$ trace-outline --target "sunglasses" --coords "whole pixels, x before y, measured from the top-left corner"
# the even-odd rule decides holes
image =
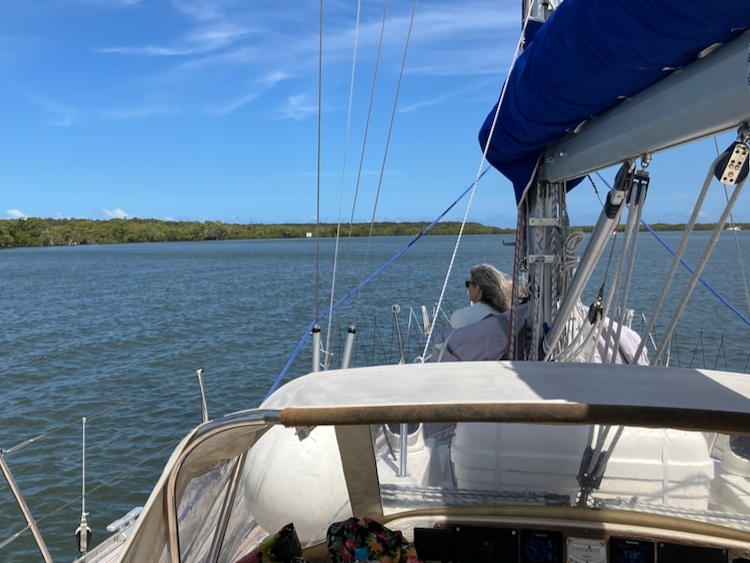
[[[466,280],[465,283],[465,287],[467,288],[471,285],[476,285],[476,286],[480,285],[475,282],[468,280]]]

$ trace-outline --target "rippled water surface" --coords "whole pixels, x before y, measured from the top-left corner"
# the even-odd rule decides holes
[[[68,561],[76,555],[73,535],[81,513],[81,417],[87,417],[86,480],[86,509],[96,544],[107,536],[105,526],[146,499],[175,443],[200,420],[200,395],[195,370],[204,366],[209,413],[212,417],[258,405],[291,356],[316,314],[316,260],[320,266],[319,310],[329,303],[334,241],[321,240],[317,260],[315,240],[271,240],[19,249],[0,252],[2,335],[0,448],[7,450],[35,437],[34,443],[4,456],[56,561]],[[359,302],[350,298],[334,317],[333,350],[337,350],[356,309],[359,336],[355,359],[358,365],[399,361],[391,305],[400,304],[400,327],[412,361],[424,339],[409,312],[437,303],[455,241],[455,237],[423,237],[364,289]],[[672,364],[748,371],[750,327],[700,284],[678,326]],[[468,304],[463,282],[471,265],[488,261],[509,272],[512,268],[511,236],[470,236],[463,239],[443,305],[446,313]],[[372,241],[354,240],[347,254],[346,243],[340,246],[336,298],[394,256],[411,239],[385,236]],[[642,233],[629,306],[649,314],[672,256],[647,233]],[[703,278],[746,316],[750,317],[733,234],[724,231]],[[26,525],[4,482],[0,480],[0,543]],[[2,562],[37,561],[39,554],[28,531],[0,552]],[[310,369],[310,345],[306,343],[286,378],[297,377]],[[710,234],[698,233],[691,238],[686,261],[695,265]],[[740,255],[750,270],[750,233],[739,232]],[[588,288],[583,301],[591,302],[605,272],[600,267],[595,288]],[[681,233],[663,233],[665,240],[676,249]],[[674,284],[682,288],[689,276],[681,267]],[[667,311],[680,299],[681,291],[671,290]],[[668,320],[660,315],[661,331]]]

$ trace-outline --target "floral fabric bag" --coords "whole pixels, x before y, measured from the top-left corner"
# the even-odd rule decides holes
[[[351,518],[345,521],[332,524],[327,531],[327,547],[333,563],[351,563],[355,562],[354,551],[358,548],[366,548],[368,552],[368,560],[383,563],[420,563],[415,550],[398,531],[393,531],[369,518]]]

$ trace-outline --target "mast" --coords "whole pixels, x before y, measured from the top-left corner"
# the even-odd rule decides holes
[[[563,0],[523,0],[522,5],[522,18],[529,17],[529,22],[534,22],[540,24],[544,23],[551,14]]]
[[[514,290],[511,321],[512,326],[509,347],[509,359],[540,360],[538,344],[544,336],[543,327],[551,324],[554,306],[561,293],[561,273],[564,242],[567,235],[568,222],[565,198],[565,185],[531,181],[524,200],[519,204],[516,234],[516,248],[514,270]],[[523,48],[531,42],[536,32],[563,0],[522,0],[522,15],[524,26]],[[516,342],[524,319],[519,320],[522,302],[528,300],[528,325],[519,347]]]

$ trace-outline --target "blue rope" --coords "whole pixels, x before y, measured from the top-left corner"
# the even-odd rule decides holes
[[[275,391],[297,357],[315,325],[338,308],[343,303],[358,292],[367,284],[403,254],[423,236],[433,228],[460,200],[464,198],[474,186],[473,182],[466,190],[427,227],[379,268],[363,281],[358,286],[351,290],[329,309],[321,313],[309,326],[284,368],[276,379],[266,395],[264,401]],[[480,175],[477,181],[483,177],[490,168],[488,166]]]
[[[701,277],[699,276],[699,281],[712,293],[744,322],[750,326],[750,321],[738,310],[730,303],[716,290]],[[675,257],[675,252],[645,221],[641,220],[641,224]],[[680,263],[693,275],[694,271],[683,259],[680,259]],[[597,175],[611,190],[611,187],[607,181],[597,171]]]

